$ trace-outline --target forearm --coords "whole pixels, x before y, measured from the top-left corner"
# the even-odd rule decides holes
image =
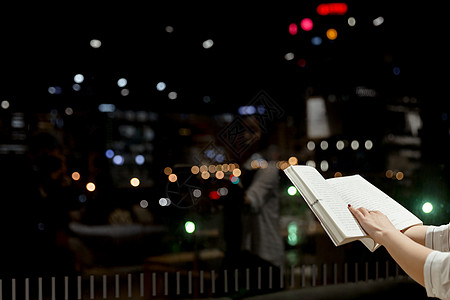
[[[391,231],[384,235],[382,244],[397,263],[411,278],[423,286],[424,286],[424,265],[427,257],[433,250],[424,246],[398,231]]]
[[[415,226],[409,227],[409,228],[403,231],[403,233],[414,241],[420,244],[425,246],[426,233],[429,226],[425,225],[417,225]]]

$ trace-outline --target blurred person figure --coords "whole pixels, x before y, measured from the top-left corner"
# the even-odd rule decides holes
[[[226,258],[224,268],[233,269],[239,269],[242,273],[238,278],[245,280],[245,270],[249,267],[251,274],[251,287],[247,294],[268,292],[269,286],[269,273],[271,269],[273,283],[272,292],[278,288],[280,269],[284,264],[284,242],[282,238],[280,224],[280,170],[277,166],[279,155],[278,147],[270,144],[270,136],[266,127],[263,133],[259,119],[253,116],[249,116],[240,119],[243,130],[237,130],[241,135],[234,140],[237,144],[238,149],[244,149],[240,151],[233,151],[237,154],[237,159],[241,172],[239,179],[240,192],[236,191],[229,196],[237,198],[227,204],[231,206],[227,210],[226,203],[224,210],[230,212],[224,216],[224,229],[227,233],[227,226],[231,226],[234,232],[228,230],[227,245],[233,247],[232,256]],[[258,267],[261,272],[261,286],[257,288],[257,277]],[[240,287],[246,287],[245,281],[240,283]]]
[[[264,151],[254,152],[241,168],[244,169],[242,179],[242,183],[244,187],[244,202],[242,218],[242,249],[248,251],[278,268],[282,266],[284,262],[284,243],[281,236],[280,223],[280,212],[279,189],[280,180],[279,169],[276,164],[278,159],[278,150],[275,146],[271,146]]]

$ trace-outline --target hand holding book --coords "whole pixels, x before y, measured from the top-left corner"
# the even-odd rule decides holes
[[[357,220],[367,234],[378,244],[383,245],[383,233],[390,231],[398,231],[394,226],[386,215],[376,210],[370,211],[364,207],[355,208],[348,203],[348,207],[350,211]]]
[[[360,240],[370,251],[374,251],[381,245],[366,233],[359,222],[352,214],[348,208],[348,203],[356,208],[363,207],[369,210],[376,210],[387,216],[388,219],[397,230],[401,230],[419,224],[423,224],[421,220],[400,204],[361,176],[355,175],[325,179],[315,168],[303,165],[296,165],[285,168],[284,172],[296,187],[311,210],[320,222],[322,226],[333,242],[337,246],[357,240]]]

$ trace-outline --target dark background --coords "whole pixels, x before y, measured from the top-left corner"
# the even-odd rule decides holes
[[[348,1],[348,12],[343,16],[319,16],[315,11],[319,1],[287,1],[270,4],[221,2],[143,3],[136,4],[118,3],[25,4],[5,6],[0,10],[0,101],[8,100],[10,107],[1,111],[1,145],[22,144],[28,148],[31,136],[45,128],[61,137],[70,173],[77,169],[90,178],[112,182],[135,171],[144,173],[149,182],[141,188],[109,190],[99,202],[109,204],[109,209],[93,209],[91,222],[99,224],[107,222],[107,215],[114,206],[127,207],[145,197],[159,222],[173,229],[184,220],[187,210],[172,209],[163,213],[157,202],[164,194],[168,178],[161,172],[165,167],[191,163],[187,149],[205,146],[202,137],[217,136],[224,123],[220,116],[227,114],[235,117],[240,106],[250,104],[262,90],[279,106],[282,115],[274,123],[273,141],[280,142],[283,159],[299,155],[301,164],[306,162],[305,103],[309,97],[323,97],[340,117],[329,120],[336,133],[328,139],[333,143],[339,139],[373,139],[376,146],[372,153],[317,153],[317,157],[333,162],[327,177],[338,171],[364,174],[429,223],[447,223],[448,211],[447,187],[449,178],[448,69],[448,36],[447,11],[442,2],[372,1]],[[18,250],[40,242],[38,236],[28,239],[37,209],[17,199],[33,201],[26,192],[34,185],[34,180],[25,176],[27,153],[2,153],[3,230],[13,242],[8,254],[15,259],[20,257]],[[123,138],[113,129],[126,121],[97,112],[101,103],[113,103],[118,111],[150,112],[158,116],[148,124],[156,132],[152,144],[152,162],[143,169],[129,167],[126,172],[112,170],[112,166],[101,159],[105,150],[114,142],[121,141],[134,146],[143,142]],[[423,125],[419,132],[420,145],[404,145],[386,142],[390,136],[409,136],[403,118],[397,119],[390,107],[419,111]],[[409,173],[405,181],[385,181],[384,172],[389,166],[389,154],[400,150],[419,151],[420,157],[404,167]],[[294,37],[288,33],[289,23],[299,24],[307,16],[315,22],[312,32],[299,31]],[[421,203],[428,198],[435,199],[437,210],[431,215],[424,215],[420,210]],[[18,113],[24,121],[23,138],[18,138],[10,122]],[[116,82],[123,77],[128,80],[129,96],[122,96]],[[376,91],[376,98],[358,97],[356,91],[360,87]],[[78,193],[84,193],[82,185],[74,187],[72,209],[79,209]],[[332,42],[323,34],[330,26],[338,30],[338,38]],[[75,74],[84,74],[80,92],[72,90]],[[103,45],[95,50],[89,44],[92,39],[99,39]],[[179,136],[179,128],[190,128],[192,136]],[[322,36],[322,45],[311,45],[311,37]],[[168,86],[163,92],[156,90],[156,84],[163,80]],[[385,22],[376,28],[371,22],[380,15]],[[212,38],[213,48],[204,49],[201,42]],[[346,19],[351,16],[356,17],[356,26],[349,27]],[[210,207],[198,205],[196,213],[209,212]],[[60,87],[61,94],[49,94],[49,87]],[[166,96],[169,91],[177,92],[178,98],[172,101]],[[74,110],[73,117],[63,114],[68,106]],[[283,57],[289,52],[294,53],[294,59],[289,61]],[[306,61],[304,68],[298,65],[299,58]],[[166,32],[166,26],[173,26],[173,33]],[[401,70],[397,76],[393,71],[395,66]],[[183,243],[170,241],[183,248]],[[48,208],[34,203],[44,211]],[[19,182],[14,178],[29,178]],[[115,200],[106,201],[112,194]],[[283,189],[290,183],[283,181]],[[338,99],[335,105],[330,99]]]

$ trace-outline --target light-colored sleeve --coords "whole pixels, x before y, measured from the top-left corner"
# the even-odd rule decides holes
[[[443,299],[450,299],[450,253],[448,252],[432,251],[427,257],[424,267],[424,282],[426,291],[428,297],[433,297]]]
[[[429,254],[425,262],[424,269],[424,282],[427,294],[427,296],[443,299],[450,299],[450,224],[438,226],[429,226],[426,233],[425,240],[425,246],[435,250]]]
[[[434,250],[446,252],[450,252],[450,223],[445,225],[437,226],[429,226],[426,233],[425,242],[425,246]]]

